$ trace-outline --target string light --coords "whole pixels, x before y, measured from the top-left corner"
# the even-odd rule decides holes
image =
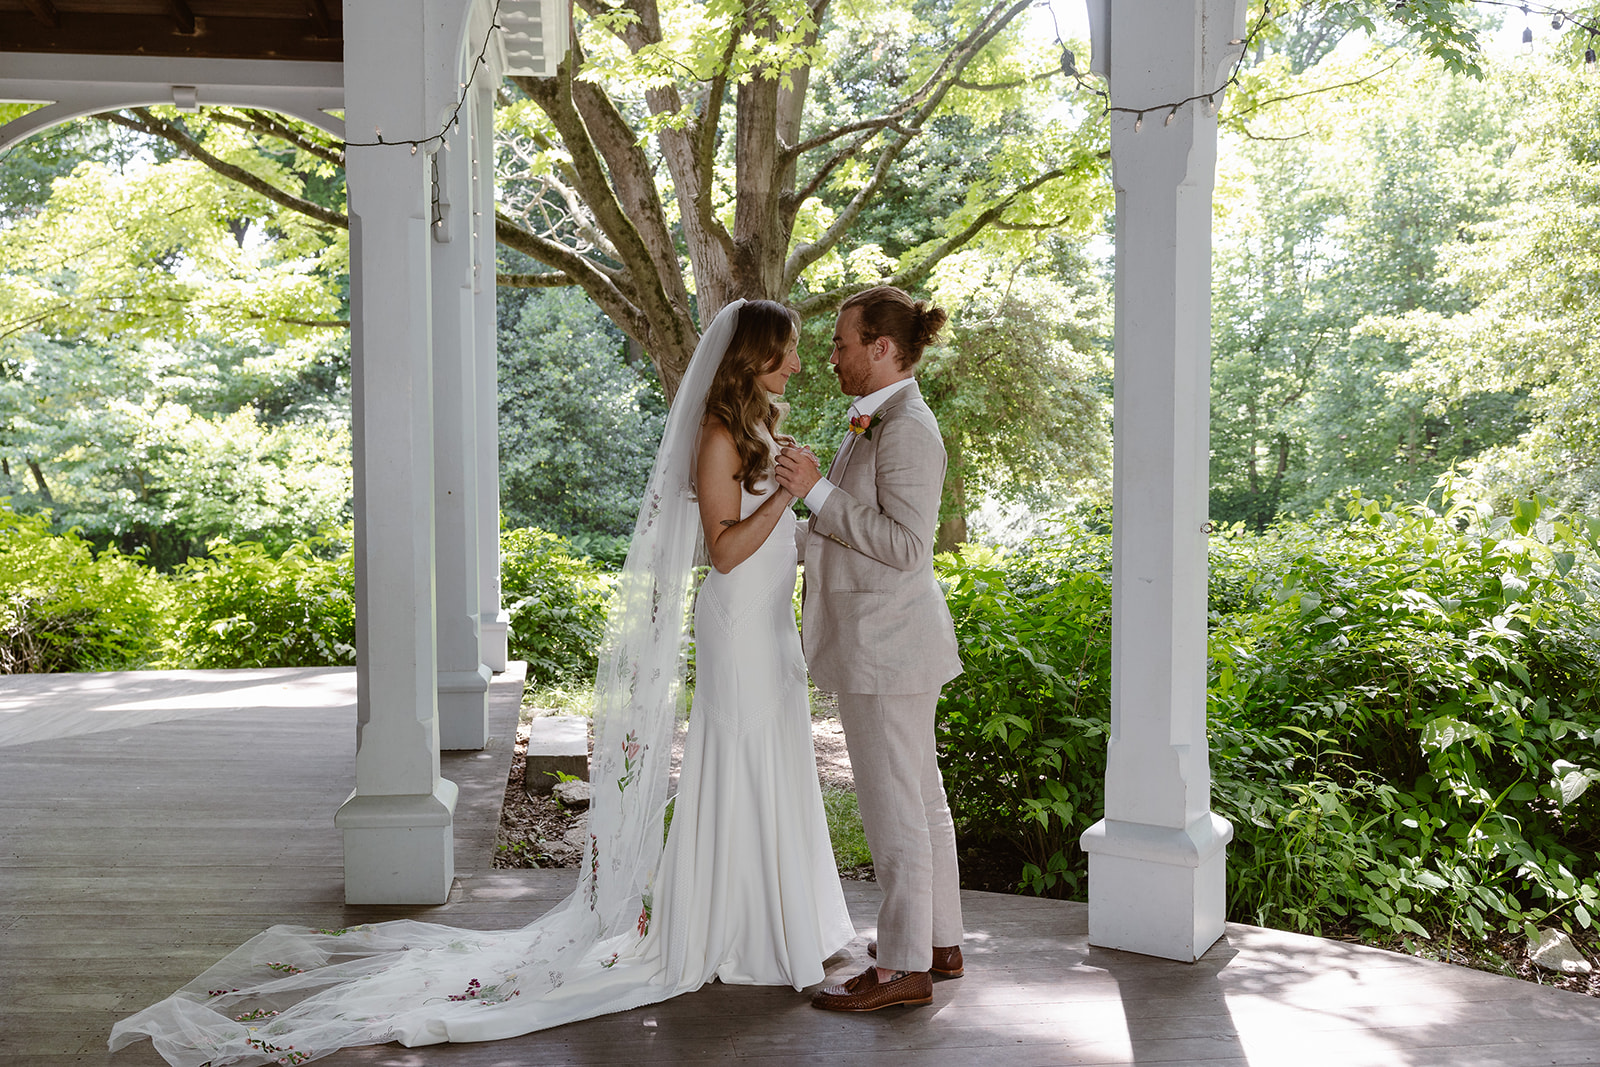
[[[376,140],[372,142],[345,142],[346,148],[409,145],[413,156],[417,153],[418,148],[432,145],[436,142],[449,150],[447,135],[452,132],[459,132],[459,116],[466,103],[469,89],[476,78],[480,67],[487,68],[488,64],[486,57],[493,33],[503,29],[497,21],[501,0],[496,0],[490,19],[491,25],[484,38],[482,46],[472,65],[466,81],[458,82],[461,92],[453,111],[438,133],[428,137],[417,139],[384,139],[380,128],[375,127]]]
[[[1521,44],[1532,46],[1534,36],[1530,20],[1535,16],[1549,16],[1552,30],[1559,31],[1569,28],[1586,30],[1591,38],[1600,32],[1600,28],[1587,17],[1564,8],[1556,8],[1527,3],[1523,0],[1471,0],[1474,4],[1515,9],[1523,13],[1525,24],[1521,37]],[[1586,53],[1585,62],[1589,62]]]
[[[1063,44],[1057,24],[1056,43],[1061,46],[1060,66],[1063,74],[1074,79],[1080,88],[1094,93],[1105,102],[1105,112],[1119,112],[1135,116],[1134,133],[1142,132],[1144,115],[1168,110],[1162,126],[1171,126],[1180,108],[1189,103],[1202,102],[1207,116],[1215,116],[1219,106],[1217,98],[1237,83],[1246,57],[1250,54],[1252,43],[1262,32],[1273,11],[1268,2],[1255,23],[1242,38],[1233,38],[1227,43],[1232,47],[1240,47],[1240,52],[1228,77],[1216,89],[1180,100],[1142,107],[1111,106],[1107,91],[1088,81],[1078,68],[1075,54]],[[1549,8],[1508,0],[1469,0],[1477,5],[1519,8],[1526,19],[1535,14],[1550,17],[1552,29],[1559,31],[1569,27],[1587,31],[1591,42],[1600,34],[1600,27],[1566,9]],[[1584,67],[1593,69],[1598,62],[1592,42],[1584,52]],[[1531,25],[1525,25],[1521,42],[1531,46],[1534,37]],[[1398,15],[1408,12],[1408,0],[1395,0],[1393,9]]]

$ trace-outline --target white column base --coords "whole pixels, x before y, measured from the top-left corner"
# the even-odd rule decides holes
[[[505,672],[509,659],[509,613],[504,610],[483,613],[480,620],[480,654],[483,662],[495,673]]]
[[[437,685],[440,750],[481,750],[488,744],[488,691],[492,673],[488,665],[480,664],[474,671],[439,671]]]
[[[1089,944],[1193,963],[1222,936],[1225,919],[1225,845],[1233,838],[1232,824],[1210,811],[1183,830],[1103,819],[1083,833],[1079,844],[1089,856]]]
[[[343,831],[346,904],[354,905],[445,904],[454,880],[452,825],[458,790],[456,783],[438,778],[433,794],[375,795],[352,794],[335,815],[335,825]]]

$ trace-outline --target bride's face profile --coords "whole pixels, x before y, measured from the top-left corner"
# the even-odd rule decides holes
[[[801,369],[798,353],[798,335],[792,335],[775,366],[758,378],[758,383],[771,394],[782,395],[786,392],[787,380]]]

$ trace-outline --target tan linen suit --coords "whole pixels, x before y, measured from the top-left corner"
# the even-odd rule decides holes
[[[827,476],[835,488],[822,507],[796,534],[805,568],[802,636],[808,666],[817,688],[838,693],[864,827],[884,897],[878,919],[878,965],[893,970],[928,971],[932,947],[960,944],[962,933],[954,833],[936,757],[934,718],[940,687],[962,671],[948,606],[933,573],[932,554],[947,460],[935,418],[914,383],[889,397],[874,415],[870,434],[848,436]]]

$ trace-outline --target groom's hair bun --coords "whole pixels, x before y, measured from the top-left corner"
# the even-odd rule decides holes
[[[925,347],[938,342],[940,332],[949,319],[946,311],[923,300],[914,300],[904,291],[892,286],[878,286],[853,295],[842,302],[841,312],[853,307],[860,309],[859,328],[861,343],[869,344],[881,337],[889,337],[896,345],[899,366],[903,370],[914,366],[922,357]]]

